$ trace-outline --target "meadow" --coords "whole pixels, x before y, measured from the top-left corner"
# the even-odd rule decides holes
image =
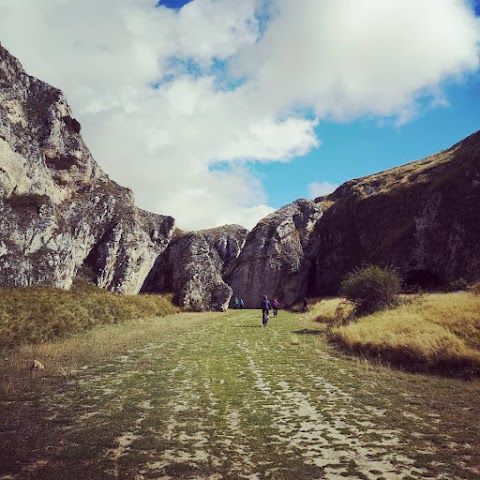
[[[328,325],[328,338],[342,350],[351,353],[409,371],[439,374],[463,378],[480,377],[480,295],[473,292],[462,291],[449,293],[437,293],[407,296],[402,297],[397,306],[355,319],[350,319],[352,307],[338,298],[322,300],[313,307],[317,320]]]
[[[123,479],[297,479],[406,480],[430,478],[441,480],[480,479],[480,426],[476,418],[480,407],[480,383],[392,370],[357,357],[347,356],[327,341],[328,325],[317,321],[317,309],[330,305],[330,301],[323,301],[306,313],[281,312],[261,329],[261,314],[256,309],[221,313],[180,313],[95,326],[89,330],[43,343],[27,344],[5,351],[0,366],[0,479],[44,480]],[[47,370],[30,375],[28,367],[34,357],[43,362]]]

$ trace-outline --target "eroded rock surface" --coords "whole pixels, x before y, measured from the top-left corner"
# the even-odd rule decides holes
[[[323,206],[308,200],[297,200],[291,204],[284,206],[261,221],[257,225],[249,234],[244,248],[225,276],[227,282],[232,288],[235,295],[243,298],[247,308],[258,308],[263,295],[267,295],[272,299],[275,295],[283,306],[289,306],[307,293],[310,268],[310,260],[305,257],[305,249],[309,242],[316,223],[321,217],[323,213]]]
[[[159,254],[166,248],[174,229],[174,220],[170,217],[147,213],[134,206],[132,193],[109,179],[92,157],[80,134],[80,123],[75,120],[62,92],[26,74],[18,61],[0,46],[0,285],[9,286],[46,285],[67,289],[81,268],[101,287],[124,293],[138,293],[145,279]]]
[[[238,256],[244,244],[248,231],[237,225],[228,225],[218,228],[181,234],[174,238],[166,250],[158,259],[155,266],[145,284],[144,291],[153,293],[174,292],[176,303],[197,311],[204,310],[225,310],[228,306],[233,290],[223,281],[222,274]]]

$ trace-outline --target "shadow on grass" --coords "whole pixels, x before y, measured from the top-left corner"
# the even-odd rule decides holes
[[[347,346],[337,338],[329,338],[329,341],[337,350],[349,355],[369,361],[374,364],[380,365],[395,370],[415,374],[431,375],[470,381],[474,381],[480,379],[480,365],[470,359],[466,358],[451,359],[443,358],[428,359],[421,357],[407,348],[379,348],[372,345],[365,345]]]
[[[262,325],[260,324],[258,325],[232,325],[233,328],[262,328]]]
[[[325,333],[324,330],[306,329],[301,329],[303,330],[298,330],[291,333],[298,334],[303,334],[318,335],[322,335]]]

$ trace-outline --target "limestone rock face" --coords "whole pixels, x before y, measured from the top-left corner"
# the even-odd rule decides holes
[[[279,300],[282,306],[289,306],[307,293],[310,268],[310,260],[304,255],[316,222],[323,216],[323,206],[308,200],[298,200],[281,208],[258,223],[248,236],[244,247],[240,255],[226,273],[225,278],[228,284],[232,287],[234,295],[243,298],[247,308],[258,308],[263,295],[267,295],[272,299],[275,295]]]
[[[26,74],[17,60],[0,46],[0,286],[48,285],[68,289],[80,269],[104,288],[125,293],[138,293],[159,254],[166,248],[174,229],[173,218],[148,213],[136,208],[130,191],[117,185],[106,176],[93,159],[80,134],[80,123],[74,119],[65,99],[60,91]]]
[[[207,230],[178,234],[171,242],[163,254],[158,258],[155,266],[145,284],[143,291],[153,293],[174,292],[176,303],[196,311],[207,310],[221,311],[227,309],[233,290],[224,282],[222,275],[226,268],[236,259],[243,247],[248,231],[237,225],[228,225],[223,227]]]
[[[479,279],[480,272],[480,131],[448,149],[421,160],[377,174],[345,183],[326,199],[319,199],[320,203],[329,207],[316,226],[312,242],[307,253],[313,259],[315,273],[312,277],[311,290],[319,295],[336,293],[341,280],[347,272],[365,263],[372,263],[396,268],[408,284],[429,287],[443,284],[459,278],[470,280]]]
[[[28,76],[24,71],[19,62],[0,45],[0,155],[1,159],[0,182],[0,195],[7,197],[14,195],[47,195],[53,204],[58,204],[82,187],[96,180],[107,178],[93,159],[80,134],[80,125],[74,118],[62,92],[35,78]]]

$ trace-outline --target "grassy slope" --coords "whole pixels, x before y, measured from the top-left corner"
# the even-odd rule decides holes
[[[271,320],[268,329],[259,328],[260,312],[248,310],[223,314],[183,314],[96,328],[90,332],[51,344],[23,347],[0,366],[0,478],[45,479],[110,479],[189,478],[354,479],[385,480],[425,478],[448,479],[480,479],[480,427],[477,416],[480,405],[480,383],[414,375],[385,369],[338,353],[325,341],[325,326],[313,320],[315,311],[305,315],[280,312],[280,318]],[[26,367],[33,356],[46,361],[46,378],[29,378]]]
[[[330,338],[343,348],[349,351],[376,358],[407,370],[446,374],[456,376],[480,376],[480,295],[464,292],[445,294],[431,294],[407,299],[399,307],[363,317],[347,326],[332,328]],[[319,304],[316,309],[319,320],[328,321],[335,317],[335,310],[340,300],[329,300]]]
[[[117,323],[136,318],[167,315],[179,311],[178,307],[173,306],[170,297],[155,295],[121,295],[105,291],[84,283],[71,291],[67,291],[51,288],[32,288],[0,289],[0,347],[16,346],[27,343],[41,343],[56,338],[87,330],[97,325]]]

